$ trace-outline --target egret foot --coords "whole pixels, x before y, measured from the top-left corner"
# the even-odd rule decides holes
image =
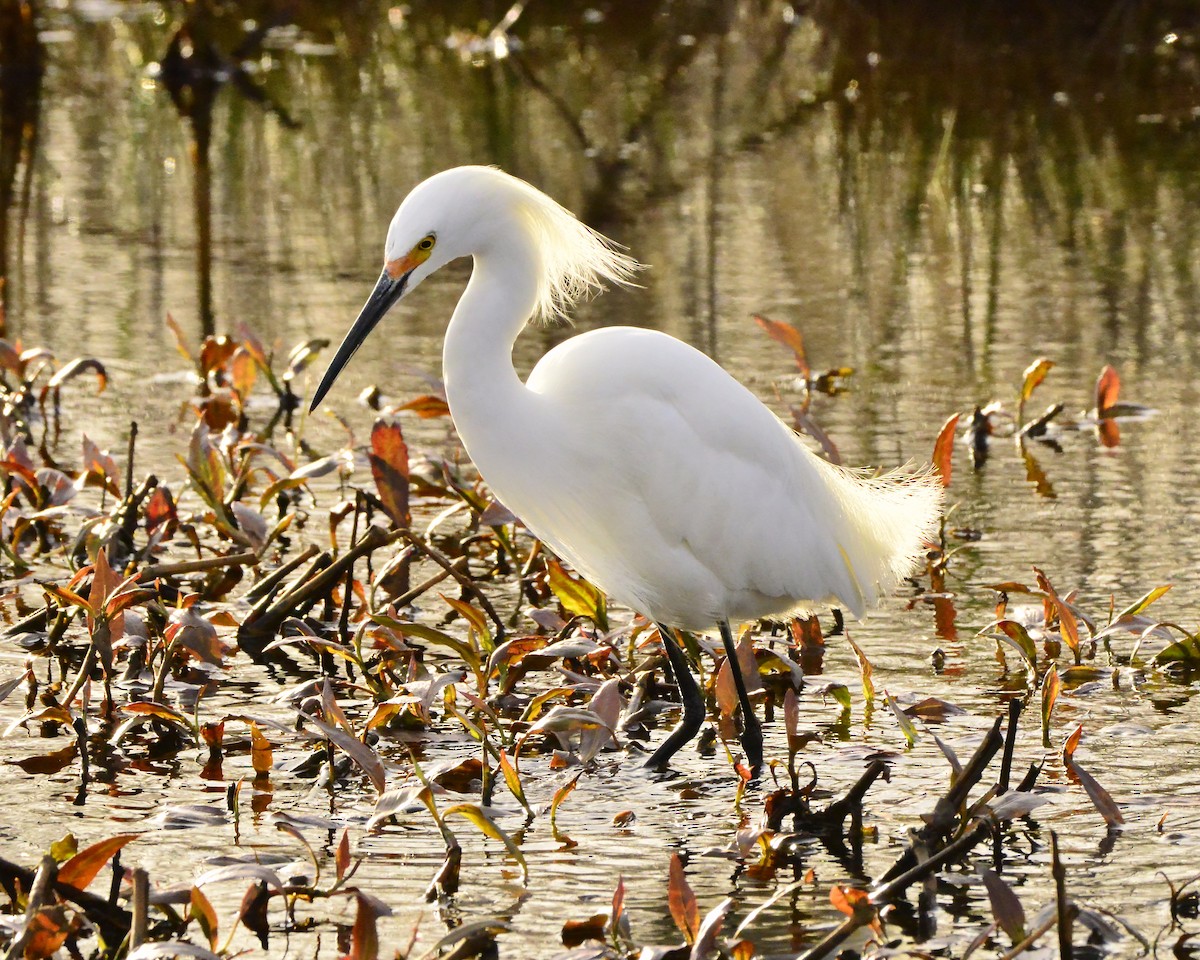
[[[753,775],[757,775],[763,765],[763,733],[750,701],[736,651],[730,626],[727,621],[722,621],[719,626],[725,651],[733,677],[742,716],[742,730],[740,741]]]
[[[679,723],[665,740],[646,762],[645,767],[660,768],[666,765],[676,752],[693,739],[699,731],[705,716],[705,710],[702,696],[684,653],[675,640],[671,629],[660,624],[659,632],[676,680],[683,706],[683,715]]]

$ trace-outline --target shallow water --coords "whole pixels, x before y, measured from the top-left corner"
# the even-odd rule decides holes
[[[1195,366],[1200,353],[1195,206],[1198,135],[1195,14],[1168,4],[1060,23],[1041,3],[960,23],[927,9],[911,16],[731,3],[639,15],[632,4],[598,5],[592,15],[532,5],[513,31],[521,46],[502,59],[470,49],[463,33],[504,14],[490,4],[374,6],[343,16],[306,3],[246,61],[252,81],[301,125],[293,129],[227,84],[188,119],[172,106],[159,69],[178,14],[156,4],[61,3],[40,11],[43,76],[28,198],[8,211],[8,336],[106,362],[112,386],[97,399],[83,380],[68,389],[63,445],[73,456],[78,432],[122,452],[129,420],[140,421],[139,467],[171,474],[191,423],[178,412],[194,390],[163,319],[169,312],[191,334],[248,323],[266,342],[341,337],[375,278],[386,222],[410,185],[458,162],[497,163],[546,189],[647,262],[642,289],[610,292],[579,311],[578,328],[617,322],[660,327],[708,351],[782,413],[802,400],[789,355],[751,323],[755,312],[799,327],[814,369],[853,366],[846,393],[815,396],[811,412],[849,463],[887,466],[926,459],[946,417],[999,398],[1013,411],[1025,367],[1042,355],[1058,364],[1029,403],[1034,416],[1055,400],[1074,418],[1087,409],[1102,365],[1118,368],[1125,399],[1157,411],[1120,427],[1120,445],[1104,447],[1092,426],[1061,431],[1057,449],[1031,440],[1040,485],[1011,438],[994,437],[986,464],[973,469],[965,442],[956,443],[952,525],[978,531],[950,563],[956,621],[898,596],[851,633],[874,662],[876,682],[902,700],[935,695],[968,711],[929,728],[965,755],[1021,681],[1015,654],[1005,675],[991,641],[974,635],[993,618],[994,582],[1033,581],[1034,564],[1100,620],[1161,583],[1175,584],[1152,613],[1195,630],[1200,597]],[[732,895],[735,922],[793,876],[751,877],[724,855],[740,823],[727,764],[685,751],[676,778],[654,779],[607,755],[561,808],[558,825],[579,844],[564,850],[541,817],[522,834],[530,887],[500,849],[464,832],[463,890],[440,907],[420,900],[444,852],[424,813],[356,841],[362,887],[393,906],[383,943],[400,948],[417,918],[425,946],[458,921],[508,917],[501,954],[546,957],[560,949],[562,923],[605,911],[620,874],[639,941],[675,941],[666,905],[667,859],[681,853],[703,910]],[[1200,835],[1200,739],[1194,683],[1121,669],[1118,682],[1065,693],[1054,716],[1054,743],[1081,722],[1080,761],[1121,804],[1127,823],[1113,834],[1053,756],[1041,781],[1062,790],[1016,831],[1006,868],[1030,914],[1052,899],[1047,831],[1059,831],[1071,889],[1153,937],[1168,921],[1163,871],[1177,882],[1194,874]],[[823,667],[856,695],[849,727],[836,725],[837,706],[806,697],[803,716],[822,736],[805,754],[834,793],[854,780],[871,750],[896,752],[891,782],[871,789],[860,870],[811,844],[815,882],[774,905],[755,929],[760,950],[786,956],[835,923],[827,886],[878,877],[944,787],[950,770],[929,735],[909,751],[884,705],[864,713],[854,658],[833,638]],[[153,821],[164,805],[223,801],[224,785],[249,771],[248,756],[229,757],[220,780],[206,781],[187,751],[96,785],[77,807],[73,767],[47,778],[5,767],[8,796],[42,811],[1,825],[2,856],[28,863],[68,828],[89,842],[136,824],[154,832],[125,853],[161,883],[191,880],[203,859],[228,852],[235,826],[164,831]],[[352,399],[372,382],[397,399],[425,392],[438,371],[441,334],[466,272],[448,270],[403,303],[348,369],[328,403],[364,438],[374,415]],[[915,935],[927,952],[957,956],[992,916],[975,869],[982,857],[939,886],[936,928]],[[241,660],[206,710],[270,715],[279,680]],[[327,795],[280,771],[267,810],[329,814]],[[193,26],[227,56],[262,12],[252,6]],[[302,851],[260,814],[238,826],[242,847],[303,860]],[[454,449],[444,421],[404,421],[412,446]],[[337,956],[329,926],[288,938],[295,956]],[[516,349],[523,370],[570,330],[529,330]],[[297,427],[323,453],[344,441],[341,428],[322,415]],[[340,794],[331,819],[362,825],[373,797]],[[210,195],[196,195],[195,133],[209,133]],[[4,741],[4,759],[22,759],[59,746],[16,734]],[[529,791],[535,806],[547,803],[564,775],[540,772]],[[222,918],[235,913],[244,883],[210,890]],[[1042,755],[1033,703],[1019,761]],[[768,725],[768,755],[785,753],[779,722]],[[5,677],[24,660],[20,650],[0,646]],[[0,705],[5,727],[21,712],[13,698]],[[1137,942],[1123,939],[1108,954],[1136,956]],[[317,905],[349,923],[350,904]],[[446,760],[456,747],[438,742],[425,755]],[[1134,638],[1117,637],[1113,653],[1127,658]],[[618,828],[613,816],[632,808],[637,820]]]

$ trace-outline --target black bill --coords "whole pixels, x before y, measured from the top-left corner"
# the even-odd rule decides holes
[[[411,272],[404,274],[397,279],[391,278],[385,270],[381,275],[375,287],[337,351],[314,394],[310,406],[310,412],[314,411],[330,389],[343,368],[392,305],[402,296]]]

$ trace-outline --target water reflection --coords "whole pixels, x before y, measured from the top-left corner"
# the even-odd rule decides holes
[[[11,260],[21,258],[25,229],[29,218],[34,159],[38,141],[40,99],[43,70],[43,49],[38,36],[37,10],[33,0],[11,0],[0,5],[0,336],[7,335],[6,315],[9,302],[9,273]],[[14,214],[16,218],[17,251],[11,251]]]
[[[246,100],[265,106],[289,130],[299,126],[283,108],[272,101],[267,91],[250,76],[243,62],[259,54],[264,40],[271,29],[285,25],[286,19],[282,14],[245,30],[246,23],[234,9],[204,1],[187,5],[187,18],[174,30],[159,64],[158,75],[180,116],[187,120],[191,136],[189,150],[193,174],[193,201],[196,226],[197,270],[197,306],[203,335],[216,333],[212,301],[212,191],[210,154],[212,138],[213,110],[220,90],[228,84]],[[232,32],[237,36],[236,46],[226,53],[221,42]]]
[[[663,327],[718,356],[786,414],[794,389],[779,350],[748,321],[755,311],[798,323],[815,358],[858,370],[840,395],[815,397],[807,413],[836,439],[847,463],[927,458],[937,426],[998,396],[1013,405],[1022,369],[1045,353],[1060,363],[1040,393],[1074,411],[1088,406],[1096,371],[1115,362],[1128,394],[1164,410],[1154,422],[1123,426],[1120,447],[1065,434],[1057,446],[994,440],[969,470],[960,444],[952,498],[980,540],[955,552],[932,607],[899,602],[863,626],[850,626],[895,691],[907,686],[969,707],[981,716],[1025,686],[974,632],[993,616],[986,584],[1027,577],[1032,561],[1076,585],[1088,609],[1104,610],[1111,590],[1118,606],[1160,582],[1177,582],[1165,604],[1186,624],[1200,599],[1200,545],[1176,533],[1197,519],[1197,15],[1188,4],[527,3],[518,19],[496,32],[509,3],[122,5],[91,21],[87,4],[42,11],[40,41],[31,3],[0,3],[0,248],[11,324],[26,342],[115,359],[112,394],[89,412],[88,432],[103,443],[106,421],[143,420],[148,464],[172,468],[179,442],[167,427],[193,387],[164,376],[181,369],[161,320],[170,310],[193,334],[246,320],[268,344],[338,337],[356,311],[378,265],[378,239],[397,202],[415,180],[457,162],[493,162],[533,181],[626,244],[651,266],[644,290],[601,298],[581,314],[581,325],[622,321]],[[552,847],[534,825],[525,838],[534,869],[608,895],[633,841],[613,836],[612,816],[644,806],[634,838],[656,871],[669,851],[723,846],[736,827],[730,787],[696,762],[693,794],[663,803],[665,786],[586,779],[564,810],[582,850]],[[817,867],[822,883],[867,878],[890,863],[889,842],[924,812],[921,793],[945,777],[944,760],[926,742],[897,764],[867,813],[882,835],[858,847],[801,844],[790,869]],[[1115,836],[1078,827],[1078,810],[1053,811],[1004,852],[1014,885],[1044,903],[1044,864],[1031,861],[1050,823],[1085,834],[1077,842],[1095,900],[1116,906],[1131,889],[1158,890],[1156,838],[1133,834],[1118,839],[1119,871],[1104,861]],[[395,316],[388,349],[359,359],[354,387],[378,380],[396,397],[424,393],[462,276],[437,277]],[[464,892],[444,906],[447,923],[493,913],[498,903],[529,943],[558,937],[563,919],[554,892],[525,908],[480,847],[468,850],[479,867]],[[896,748],[886,716],[828,710],[814,691],[804,709],[814,734],[808,749],[825,777],[851,767],[855,748]],[[363,885],[418,896],[442,857],[437,841],[398,832],[368,839]],[[1080,695],[1069,706],[1088,722],[1125,711],[1153,728],[1194,717],[1194,676],[1132,692]],[[1146,757],[1095,747],[1105,785],[1165,808],[1188,784],[1161,785]],[[780,905],[763,941],[781,950],[806,944],[828,916],[824,887]],[[795,638],[805,673],[856,687],[842,639]],[[730,894],[751,908],[773,889],[734,868],[697,871],[697,893],[709,905]],[[639,922],[670,938],[660,874],[628,881],[639,899]],[[940,887],[938,904],[952,919],[979,925],[987,904],[977,887]],[[442,424],[407,425],[421,446],[458,454]],[[517,347],[525,367],[566,330],[531,331]],[[1184,778],[1194,778],[1195,727],[1172,732]],[[224,710],[296,678],[259,676]],[[316,450],[344,436],[323,421],[301,425]],[[899,926],[923,938],[937,918],[918,911]],[[1155,918],[1154,893],[1135,893],[1129,909]],[[232,778],[233,760],[199,775]],[[356,430],[373,416],[344,405]]]

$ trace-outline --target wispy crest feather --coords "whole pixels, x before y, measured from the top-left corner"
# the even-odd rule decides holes
[[[633,277],[644,266],[621,250],[618,244],[578,220],[571,212],[540,192],[517,180],[523,190],[520,211],[538,239],[535,245],[543,261],[533,319],[548,321],[565,317],[572,306],[605,289],[607,284],[633,285]]]

